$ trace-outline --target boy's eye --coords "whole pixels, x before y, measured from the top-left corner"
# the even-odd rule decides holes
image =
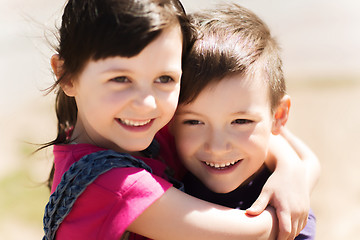
[[[232,122],[234,124],[248,124],[253,123],[253,121],[248,119],[237,119]]]
[[[188,125],[197,125],[202,124],[202,122],[198,120],[186,120],[182,123]]]
[[[112,82],[121,83],[126,83],[131,81],[126,77],[124,76],[118,76],[120,77],[116,77],[109,80]]]
[[[155,82],[158,83],[166,83],[173,82],[174,80],[172,77],[168,76],[162,76],[158,78],[158,80],[157,78]]]

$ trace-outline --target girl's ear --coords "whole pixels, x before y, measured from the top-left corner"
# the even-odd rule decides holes
[[[285,126],[289,116],[289,112],[291,104],[290,96],[286,95],[280,100],[280,102],[275,112],[274,117],[272,129],[272,133],[275,135],[279,134],[282,127]]]
[[[63,72],[62,69],[64,61],[62,60],[58,54],[54,54],[51,58],[51,66],[54,73],[58,81],[61,76]]]
[[[51,66],[54,73],[58,81],[63,75],[63,68],[64,60],[60,58],[61,57],[57,54],[54,54],[51,58]],[[71,97],[74,97],[76,92],[75,89],[75,87],[72,80],[68,79],[70,80],[63,79],[59,84],[62,89],[65,93],[67,95]]]

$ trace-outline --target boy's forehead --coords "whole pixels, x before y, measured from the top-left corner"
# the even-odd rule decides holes
[[[265,101],[270,102],[268,85],[261,75],[251,75],[245,76],[242,74],[232,74],[212,82],[207,86],[202,89],[194,100],[189,103],[185,104],[180,104],[179,106],[182,110],[192,108],[197,106],[200,104],[204,105],[214,101],[214,103],[219,102],[230,102],[242,99],[242,101],[246,100],[247,102],[251,99],[261,97],[262,99],[266,98]]]
[[[233,82],[234,87],[240,86],[246,88],[262,88],[266,87],[267,90],[268,86],[268,82],[266,76],[263,72],[259,71],[255,71],[257,72],[245,73],[232,73],[227,75],[212,82],[213,83],[209,85],[209,88],[215,88],[220,84],[224,82],[231,81]]]

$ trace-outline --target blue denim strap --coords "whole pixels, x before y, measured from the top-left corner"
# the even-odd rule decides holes
[[[54,193],[50,197],[47,206],[46,204],[43,222],[45,235],[44,235],[43,240],[50,240],[55,239],[55,235],[58,228],[61,223],[71,210],[76,200],[86,188],[89,185],[100,175],[114,168],[129,167],[143,168],[152,174],[152,169],[141,160],[135,158],[128,154],[120,153],[110,150],[106,150],[93,153],[85,156],[71,166],[68,171],[66,171],[61,180]]]

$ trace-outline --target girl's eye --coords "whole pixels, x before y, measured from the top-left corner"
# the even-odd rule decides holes
[[[232,122],[234,124],[239,124],[243,125],[244,124],[248,124],[253,123],[253,121],[248,119],[237,119]]]
[[[182,123],[188,125],[198,125],[203,123],[198,120],[186,120]]]
[[[160,83],[169,83],[174,81],[174,79],[172,77],[168,76],[162,76],[158,78],[158,80],[157,78],[155,82]]]
[[[118,77],[117,77],[110,79],[111,82],[120,83],[126,83],[131,81],[126,77],[124,76],[120,76]]]

